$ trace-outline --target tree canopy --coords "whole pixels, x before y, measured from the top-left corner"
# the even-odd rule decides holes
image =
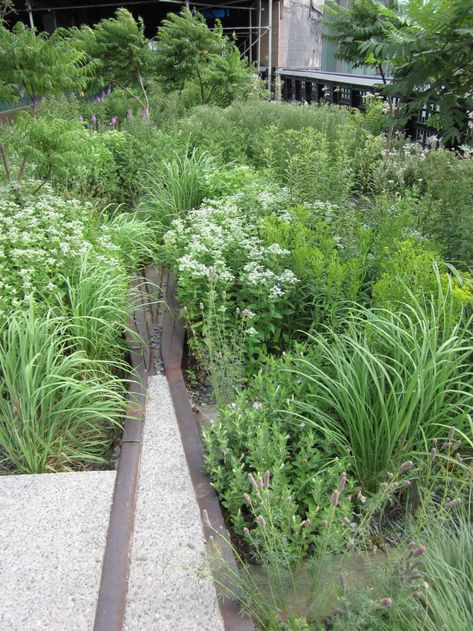
[[[328,0],[328,16],[324,23],[328,31],[327,38],[337,43],[337,56],[358,66],[367,65],[375,67],[383,77],[388,63],[393,79],[385,89],[386,94],[401,96],[405,102],[405,111],[408,116],[424,107],[429,108],[432,114],[429,120],[430,125],[442,130],[446,139],[459,141],[466,132],[467,124],[467,111],[473,109],[473,13],[471,0],[411,0],[404,4],[391,0],[385,3],[374,0],[350,0],[346,8]]]

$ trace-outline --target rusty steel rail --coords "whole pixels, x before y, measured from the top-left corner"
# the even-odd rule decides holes
[[[94,631],[121,631],[124,623],[128,582],[130,552],[134,521],[147,387],[149,377],[161,373],[166,376],[174,407],[186,459],[200,511],[206,510],[214,529],[226,528],[217,495],[210,484],[210,477],[203,473],[204,457],[200,434],[190,403],[181,368],[185,335],[184,323],[179,316],[179,307],[176,297],[177,282],[175,275],[164,269],[159,270],[154,266],[149,266],[131,283],[131,293],[134,304],[134,311],[129,323],[130,332],[127,337],[134,377],[130,379],[127,409],[110,519],[94,626]],[[218,601],[226,631],[254,631],[254,624],[250,619],[241,617],[238,603],[226,597]],[[237,566],[230,546],[222,543],[221,552],[226,562],[236,570]],[[203,523],[203,530],[207,541],[212,533]]]

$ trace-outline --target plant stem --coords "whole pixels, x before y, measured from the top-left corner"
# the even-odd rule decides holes
[[[141,74],[138,69],[138,77],[139,81],[144,97],[146,105],[146,108],[149,112],[149,101],[148,96],[146,90],[144,86],[143,80]]]
[[[4,167],[6,179],[7,183],[11,183],[11,175],[9,167],[7,155],[5,149],[3,142],[0,142],[0,154],[2,158],[2,162]]]
[[[35,194],[48,182],[51,176],[52,172],[51,166],[50,168],[49,166],[48,172],[45,178],[33,192],[32,194],[34,195]]]
[[[138,97],[125,86],[117,82],[116,84],[117,86],[118,87],[124,91],[131,97],[137,101],[143,109],[146,107],[146,104]]]

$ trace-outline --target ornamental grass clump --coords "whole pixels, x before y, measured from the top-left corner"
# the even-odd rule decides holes
[[[76,341],[70,334],[68,323],[64,318],[55,318],[50,313],[41,318],[36,316],[32,307],[27,310],[14,312],[0,329],[0,466],[22,473],[38,473],[79,469],[106,465],[106,454],[112,443],[125,409],[123,382],[109,372],[105,374],[103,364],[87,357],[83,351],[75,350]]]
[[[147,173],[143,200],[139,208],[139,214],[150,219],[156,224],[161,233],[170,225],[172,220],[184,212],[198,207],[202,202],[206,194],[206,178],[209,172],[216,168],[214,159],[205,152],[194,149],[188,153],[181,154],[176,152],[172,159],[159,163],[155,163],[153,171]]]
[[[297,411],[293,415],[293,421],[299,423],[302,419],[331,441],[336,453],[345,454],[348,450],[352,458],[352,471],[367,490],[373,490],[386,473],[422,452],[428,453],[433,439],[444,435],[444,428],[454,425],[461,431],[465,430],[473,408],[473,374],[470,363],[473,348],[468,333],[468,324],[447,325],[438,304],[432,302],[424,307],[418,303],[415,308],[407,305],[398,313],[355,307],[347,312],[344,330],[336,332],[330,329],[324,334],[309,335],[310,349],[305,356],[297,358],[294,373],[309,384],[310,390],[305,399],[297,402]]]

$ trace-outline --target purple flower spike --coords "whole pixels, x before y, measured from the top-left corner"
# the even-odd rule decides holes
[[[91,118],[92,123],[95,125],[96,125],[97,121],[96,115],[94,113]]]
[[[146,121],[149,117],[149,110],[146,106],[143,110],[143,117]]]
[[[113,116],[110,123],[112,128],[115,129],[116,129],[118,120],[116,116]]]

